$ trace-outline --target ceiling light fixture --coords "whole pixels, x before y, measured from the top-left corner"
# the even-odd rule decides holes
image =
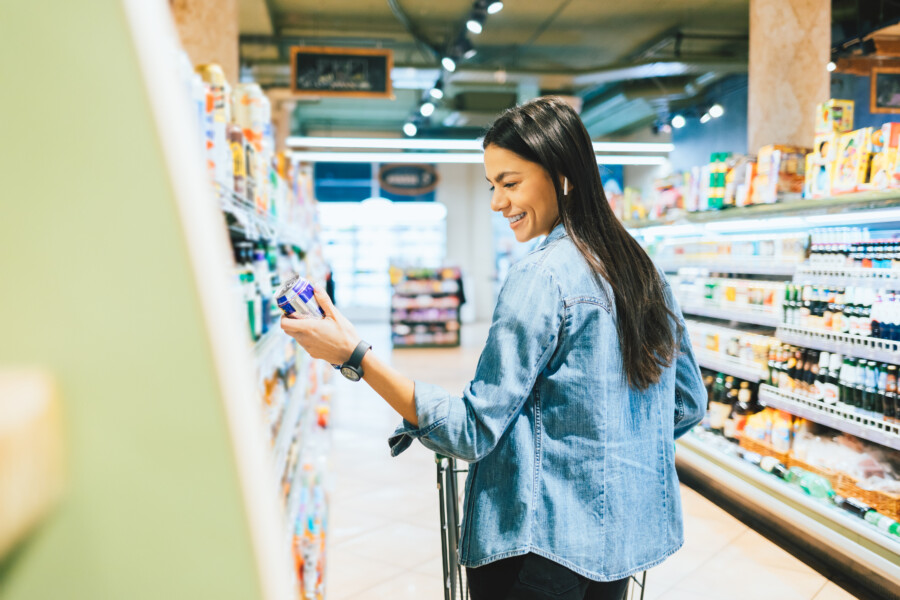
[[[457,66],[455,59],[449,56],[447,56],[442,59],[442,65],[446,70],[450,72],[454,72]]]
[[[425,101],[427,102],[422,103],[419,109],[420,114],[424,117],[430,117],[434,113],[435,109],[435,104],[430,101]]]
[[[704,124],[710,121],[711,120],[711,116],[709,112],[705,112],[700,118],[700,123]]]
[[[489,4],[487,8],[487,13],[492,15],[497,13],[501,11],[504,7],[503,1],[494,1]]]
[[[291,153],[292,160],[303,162],[322,162],[369,163],[373,162],[386,163],[470,164],[481,164],[483,160],[483,152],[452,153],[448,152],[338,152],[296,151]],[[606,155],[595,157],[598,165],[660,165],[667,163],[667,157],[661,156]],[[406,124],[403,131],[406,132]]]
[[[827,71],[829,72],[833,72],[836,70],[837,66],[835,62],[833,61],[829,61],[826,66]]]
[[[409,137],[412,137],[416,135],[418,131],[418,127],[412,122],[408,122],[403,125],[403,133]]]
[[[438,80],[429,92],[429,95],[436,100],[440,100],[444,97],[444,93],[443,89],[444,85],[442,79],[438,79]]]
[[[680,129],[686,125],[686,120],[684,116],[679,114],[672,117],[671,122],[672,127],[676,129]]]
[[[717,118],[721,117],[724,113],[724,109],[721,104],[716,103],[712,105],[709,109],[708,114],[713,118]]]
[[[472,33],[476,35],[482,33],[484,24],[486,19],[486,12],[481,3],[479,2],[469,15],[466,25],[467,29]]]
[[[299,149],[362,149],[385,150],[455,150],[482,151],[482,139],[423,139],[411,140],[396,138],[327,137],[301,136],[289,136],[286,141],[287,147]],[[663,154],[674,151],[674,145],[670,143],[644,142],[592,142],[594,152],[627,153],[652,153]]]

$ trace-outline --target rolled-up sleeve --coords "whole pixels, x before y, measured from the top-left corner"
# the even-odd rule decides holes
[[[451,394],[438,386],[415,381],[415,400],[418,428],[404,420],[389,439],[392,455],[396,456],[407,448],[415,438],[432,451],[469,462],[476,462],[491,452],[525,403],[539,374],[543,371],[556,348],[562,324],[563,300],[558,283],[550,272],[538,265],[521,263],[513,267],[500,293],[486,345],[479,360],[475,377],[465,389],[462,397]]]

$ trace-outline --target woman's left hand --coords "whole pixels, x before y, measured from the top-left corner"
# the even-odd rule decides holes
[[[341,365],[349,359],[358,344],[360,339],[353,326],[334,306],[325,292],[315,286],[315,298],[325,313],[325,319],[308,317],[304,318],[282,317],[281,324],[282,329],[299,343],[312,358],[324,360],[334,365]]]

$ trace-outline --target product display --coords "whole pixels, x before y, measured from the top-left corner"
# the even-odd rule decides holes
[[[285,534],[292,536],[297,591],[303,600],[324,599],[324,567],[327,531],[326,457],[329,445],[327,427],[330,413],[331,369],[321,361],[313,361],[279,326],[280,315],[320,317],[324,314],[313,296],[312,282],[324,282],[325,269],[318,240],[316,209],[308,173],[294,165],[285,155],[275,155],[268,99],[256,83],[241,83],[232,90],[218,64],[197,66],[196,75],[185,72],[181,77],[200,111],[209,178],[223,209],[223,223],[227,225],[232,242],[235,270],[235,296],[243,306],[241,313],[253,348],[252,357],[258,378],[261,403],[271,442],[275,475],[284,508]]]
[[[442,268],[436,269],[391,267],[390,274],[393,291],[391,321],[394,347],[439,346],[458,346],[460,342],[460,307],[464,300],[461,273],[458,268]]]

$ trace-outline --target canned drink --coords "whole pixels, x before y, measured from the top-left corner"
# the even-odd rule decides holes
[[[300,318],[309,317],[324,318],[325,314],[315,299],[313,287],[308,280],[296,275],[287,280],[275,293],[276,302],[284,314],[289,317]]]

